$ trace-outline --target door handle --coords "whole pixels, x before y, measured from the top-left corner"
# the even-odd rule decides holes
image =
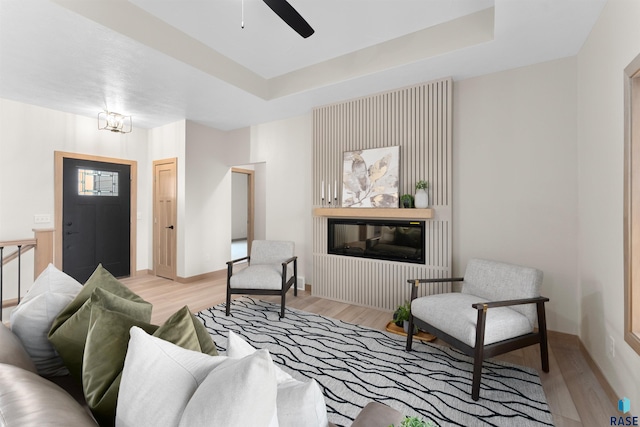
[[[174,229],[174,226],[172,225],[165,227],[167,229]]]

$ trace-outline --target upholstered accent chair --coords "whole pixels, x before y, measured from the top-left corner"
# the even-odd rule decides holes
[[[474,358],[472,390],[472,398],[478,401],[481,385],[482,360],[520,348],[536,344],[540,345],[542,370],[547,373],[549,369],[545,307],[544,303],[550,299],[540,296],[543,273],[538,269],[487,260],[473,259],[468,262],[463,278],[414,279],[407,281],[412,285],[411,298],[411,314],[409,322],[409,331],[416,327],[432,334]],[[463,281],[462,292],[457,292],[417,297],[418,287],[422,284]],[[407,351],[411,350],[413,337],[408,333],[406,344]],[[538,327],[535,331],[536,320]]]
[[[227,279],[226,316],[230,314],[231,294],[276,295],[281,295],[281,303],[280,318],[285,317],[285,306],[286,294],[293,285],[294,291],[294,296],[297,296],[297,286],[295,286],[297,275],[297,258],[294,254],[295,248],[294,242],[286,241],[253,240],[250,256],[241,258],[227,262]],[[234,273],[234,264],[247,260],[249,265],[242,269],[238,269]]]

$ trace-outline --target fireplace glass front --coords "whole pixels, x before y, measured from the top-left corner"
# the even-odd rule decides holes
[[[423,264],[425,263],[425,221],[374,220],[348,219],[328,218],[328,254],[369,258]]]

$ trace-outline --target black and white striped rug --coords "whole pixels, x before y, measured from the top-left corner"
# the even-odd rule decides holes
[[[383,402],[406,415],[417,415],[431,420],[441,427],[448,426],[552,426],[553,422],[537,372],[533,369],[496,361],[486,361],[483,369],[480,401],[474,402],[471,398],[472,359],[455,350],[414,340],[413,352],[405,352],[405,337],[289,308],[284,319],[278,320],[279,305],[245,297],[232,301],[231,316],[225,317],[224,303],[196,314],[204,323],[222,354],[226,351],[227,331],[232,330],[242,336],[256,348],[267,348],[278,365],[299,380],[314,378],[323,388],[330,422],[343,426],[349,426],[362,407],[371,401]]]

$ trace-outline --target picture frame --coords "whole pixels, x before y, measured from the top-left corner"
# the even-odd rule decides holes
[[[399,182],[399,146],[387,147],[343,152],[343,180],[342,207],[365,207],[398,208],[399,198],[398,192]]]

